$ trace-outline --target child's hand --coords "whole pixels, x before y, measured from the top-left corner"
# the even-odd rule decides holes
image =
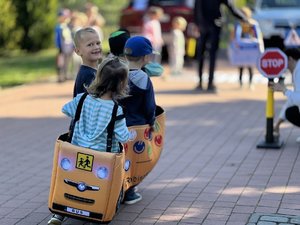
[[[150,125],[149,134],[149,139],[151,139],[152,135],[152,134],[155,130],[155,126],[153,124],[151,127]]]
[[[285,93],[286,89],[287,90],[284,84],[280,83],[273,83],[272,85],[271,83],[271,88],[275,91],[279,91]]]
[[[150,127],[150,132],[154,132],[155,130],[155,126],[153,125],[151,126]]]

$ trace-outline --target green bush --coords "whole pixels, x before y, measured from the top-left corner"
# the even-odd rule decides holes
[[[65,8],[64,7],[68,8],[72,10],[78,10],[84,12],[85,10],[85,4],[88,2],[94,3],[98,7],[101,14],[102,14],[106,21],[105,25],[103,28],[104,36],[104,40],[102,44],[104,52],[108,52],[109,51],[108,42],[108,38],[111,33],[119,28],[120,10],[129,2],[126,0],[92,0],[88,1],[84,0],[64,0],[59,3],[59,7]]]
[[[12,0],[14,6],[15,6],[17,14],[16,23],[16,29],[22,31],[22,37],[20,43],[20,48],[30,51],[36,51],[53,46],[53,33],[56,21],[57,7],[57,0],[26,0],[28,1],[20,0]]]
[[[20,29],[16,29],[16,25],[17,13],[15,6],[13,5],[11,0],[1,0],[0,3],[0,28],[1,26],[0,33],[0,53],[4,54],[3,53],[8,50],[15,49],[19,47],[19,43],[21,39],[21,31]]]

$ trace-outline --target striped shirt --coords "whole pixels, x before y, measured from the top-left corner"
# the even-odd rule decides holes
[[[105,100],[88,95],[84,101],[79,121],[76,122],[75,126],[72,140],[72,144],[79,146],[88,148],[99,151],[106,151],[107,135],[107,127],[111,119],[112,115],[112,111],[115,103],[111,100]],[[125,143],[129,138],[129,132],[126,126],[126,122],[124,118],[115,122],[115,123],[112,141],[112,152],[117,152],[119,148],[118,142]],[[63,106],[62,112],[73,119],[75,118],[76,109],[80,99],[83,93],[77,95],[74,99]],[[118,105],[117,116],[123,114],[122,108]]]

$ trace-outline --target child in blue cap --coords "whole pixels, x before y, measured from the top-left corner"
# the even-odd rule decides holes
[[[128,61],[129,65],[129,77],[128,81],[129,87],[129,96],[122,100],[121,105],[123,105],[125,114],[126,122],[127,127],[128,126],[142,125],[149,124],[153,132],[154,126],[156,105],[154,91],[153,87],[152,82],[146,72],[144,72],[141,68],[151,61],[153,53],[153,49],[151,43],[147,38],[140,36],[135,36],[128,39],[124,47],[124,54]],[[133,187],[126,192],[124,200],[124,204],[133,204],[141,200],[142,196],[134,191],[137,190]]]

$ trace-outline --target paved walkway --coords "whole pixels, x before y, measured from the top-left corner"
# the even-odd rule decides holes
[[[184,76],[173,78],[153,78],[156,93],[157,103],[166,109],[167,123],[165,149],[156,167],[139,187],[144,200],[132,206],[123,206],[111,224],[116,225],[160,225],[191,225],[195,224],[210,225],[275,225],[300,224],[300,165],[299,146],[295,141],[300,134],[299,130],[287,124],[283,125],[281,136],[286,145],[277,150],[256,149],[257,143],[264,139],[266,86],[263,82],[258,82],[254,91],[239,89],[237,83],[224,80],[218,82],[218,94],[199,93],[193,90],[196,77],[190,69]],[[47,202],[51,173],[54,142],[56,137],[67,129],[69,121],[60,111],[62,105],[70,99],[73,86],[72,81],[61,84],[52,82],[28,85],[0,91],[0,182],[0,225],[7,225],[46,225],[51,215],[47,207]],[[281,94],[276,94],[275,109],[277,113],[284,100]],[[87,223],[69,218],[64,224],[69,225],[82,225]],[[221,70],[217,73],[222,74]]]

